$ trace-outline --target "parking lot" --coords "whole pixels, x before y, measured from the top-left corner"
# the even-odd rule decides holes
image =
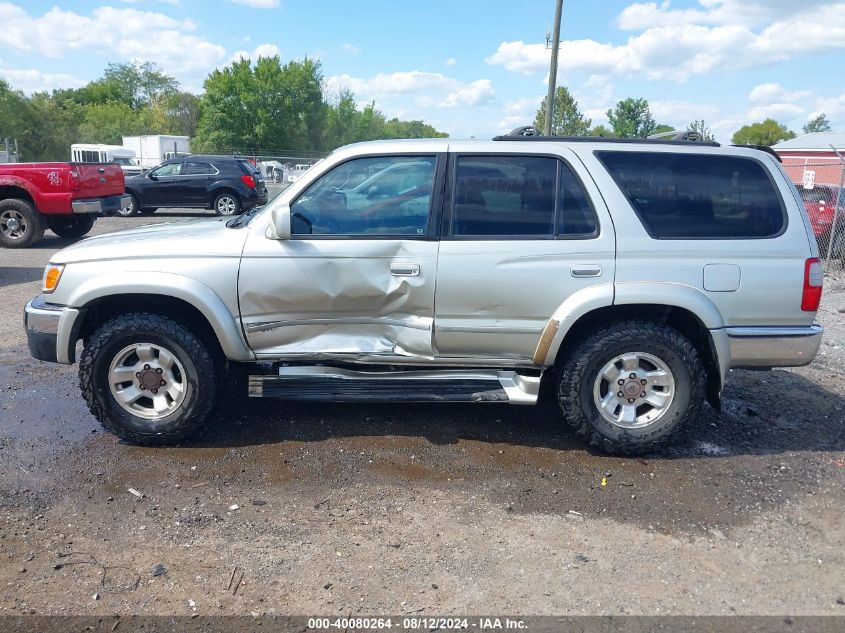
[[[125,444],[100,429],[77,392],[75,368],[41,363],[29,358],[21,322],[22,306],[39,291],[42,270],[53,252],[70,243],[48,233],[35,249],[0,251],[0,583],[0,614],[15,614],[423,614],[503,612],[537,614],[845,614],[845,273],[828,276],[819,320],[827,330],[818,359],[809,367],[769,372],[732,371],[720,414],[709,408],[677,449],[644,458],[614,458],[589,451],[562,426],[556,404],[549,399],[532,408],[461,405],[320,405],[251,400],[235,392],[204,436],[176,448],[141,448]],[[174,211],[148,217],[100,219],[93,234],[151,222],[179,221],[212,213]]]

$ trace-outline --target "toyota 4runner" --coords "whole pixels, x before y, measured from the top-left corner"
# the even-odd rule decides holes
[[[248,380],[240,381],[249,396],[314,401],[536,403],[544,382],[551,382],[565,422],[592,445],[611,452],[632,453],[652,450],[696,420],[706,399],[716,407],[729,369],[805,365],[815,357],[823,331],[813,321],[821,296],[823,272],[814,235],[799,195],[773,155],[758,149],[697,142],[508,136],[488,141],[423,140],[362,143],[338,149],[269,204],[232,219],[158,225],[94,237],[56,253],[45,271],[43,294],[26,304],[25,325],[34,358],[72,364],[82,340],[79,373],[82,393],[95,417],[118,436],[140,444],[176,443],[210,422],[224,385],[247,368]]]

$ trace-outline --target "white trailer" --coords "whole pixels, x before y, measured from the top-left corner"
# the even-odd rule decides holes
[[[145,136],[137,136],[123,137],[123,147],[133,150],[140,166],[146,170],[156,166],[162,162],[171,158],[190,154],[190,142],[188,136],[162,135],[147,135]]]
[[[72,144],[71,149],[71,161],[81,163],[115,163],[119,164],[125,176],[133,175],[141,173],[142,169],[135,160],[135,152],[122,146],[99,144]]]

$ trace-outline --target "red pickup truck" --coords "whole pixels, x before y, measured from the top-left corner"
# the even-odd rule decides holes
[[[66,163],[0,163],[0,246],[11,248],[23,248],[38,243],[47,227],[61,237],[76,238],[84,236],[92,228],[95,217],[129,206],[129,198],[124,193],[124,178],[120,166],[114,163],[100,164]]]

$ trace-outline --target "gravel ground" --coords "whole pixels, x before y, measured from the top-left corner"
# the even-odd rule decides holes
[[[30,360],[21,325],[21,306],[38,291],[42,270],[51,253],[69,243],[50,234],[37,248],[0,253],[0,614],[418,614],[516,613],[527,614],[845,614],[845,323],[845,275],[828,276],[819,320],[827,330],[819,358],[805,369],[731,373],[721,414],[707,408],[686,441],[672,451],[644,459],[614,458],[592,453],[563,429],[553,401],[529,408],[458,405],[306,405],[234,398],[203,437],[177,448],[142,448],[126,445],[99,429],[77,392],[75,369]],[[208,214],[175,212],[150,218],[98,220],[94,233],[168,218]]]

